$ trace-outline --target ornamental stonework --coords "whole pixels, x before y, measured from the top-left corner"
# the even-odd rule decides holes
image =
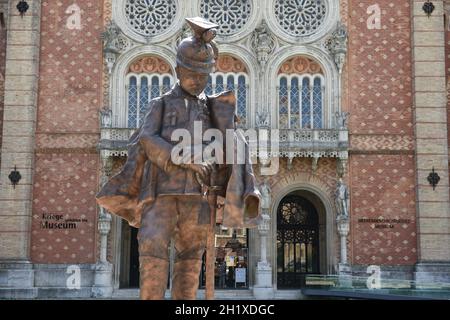
[[[340,11],[341,23],[345,25],[346,26],[348,26],[349,8],[349,0],[341,0],[340,3]]]
[[[217,61],[216,66],[217,72],[230,73],[247,73],[247,69],[244,63],[238,59],[232,56],[228,55],[220,55]]]
[[[141,35],[147,37],[159,35],[169,28],[174,21],[176,15],[177,9],[176,1],[172,0],[148,0],[144,1],[136,0],[126,0],[125,5],[125,13],[128,25],[136,32]]]
[[[251,16],[252,14],[252,1],[248,0],[202,0],[200,4],[200,14],[206,19],[219,25],[218,30],[218,35],[230,35],[235,34],[242,30]]]
[[[323,74],[323,70],[319,64],[310,58],[304,57],[298,56],[300,57],[295,57],[288,60],[283,63],[279,70],[278,74]]]
[[[103,25],[106,26],[109,24],[112,18],[112,0],[103,0]]]
[[[138,74],[142,73],[161,74],[172,74],[172,70],[169,64],[161,58],[153,56],[147,56],[140,58],[136,61],[135,61],[130,65],[129,72]]]
[[[298,37],[308,36],[314,33],[322,26],[326,16],[326,6],[325,1],[321,0],[276,0],[274,4],[274,9],[276,18],[279,25],[284,31],[290,35]]]

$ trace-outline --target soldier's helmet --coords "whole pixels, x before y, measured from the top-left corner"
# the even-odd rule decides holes
[[[216,31],[217,25],[199,17],[193,18],[186,18],[186,20],[193,32],[193,36],[183,39],[178,46],[177,51],[177,65],[199,73],[210,73],[214,71],[217,57],[218,55],[218,50],[216,44],[212,41],[216,35]]]

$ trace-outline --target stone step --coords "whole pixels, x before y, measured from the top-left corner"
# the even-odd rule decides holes
[[[254,299],[253,294],[251,290],[215,290],[215,296],[217,300],[249,300]],[[117,299],[130,300],[139,299],[139,289],[120,289],[114,291],[113,294],[112,299]],[[205,299],[205,290],[198,290],[198,294],[197,296],[199,300]],[[168,289],[165,294],[165,299],[170,299],[170,292]]]
[[[38,289],[36,288],[0,288],[0,299],[8,300],[25,299],[35,299],[38,295]]]

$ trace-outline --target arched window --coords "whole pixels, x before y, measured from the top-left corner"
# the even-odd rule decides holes
[[[304,57],[296,57],[284,62],[279,71],[278,82],[278,97],[279,129],[318,129],[323,128],[324,122],[324,79],[323,72],[319,64],[312,60]]]
[[[126,80],[127,106],[127,111],[126,126],[129,128],[138,128],[142,122],[147,111],[148,105],[151,99],[155,98],[169,91],[174,82],[174,78],[170,66],[164,61],[156,57],[143,57],[131,64]]]
[[[217,64],[217,71],[210,76],[205,92],[208,95],[220,93],[226,90],[234,91],[237,100],[236,113],[239,118],[239,127],[246,127],[248,123],[248,114],[249,88],[248,73],[244,64],[236,58],[226,55],[220,55]]]

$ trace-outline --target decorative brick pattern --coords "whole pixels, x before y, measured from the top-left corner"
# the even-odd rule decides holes
[[[349,35],[348,74],[344,76],[344,111],[347,104],[350,115],[349,127],[350,131],[351,156],[349,163],[349,180],[351,195],[351,252],[349,256],[351,263],[358,265],[370,264],[381,265],[413,265],[417,260],[415,177],[415,167],[413,153],[415,149],[412,104],[411,1],[403,0],[359,1],[349,0],[349,5],[341,4],[341,15],[347,9],[349,13],[348,23]],[[377,4],[381,11],[381,29],[368,29],[368,18],[375,13],[367,13],[367,8]],[[401,219],[407,219],[409,223],[393,223],[393,228],[383,229],[386,224],[378,223],[359,222],[360,219]]]
[[[38,134],[36,137],[36,147],[40,149],[55,148],[96,148],[99,139],[98,135],[94,134],[59,134],[58,135],[52,134]]]
[[[109,92],[110,76],[106,64],[104,64],[103,67],[102,80],[102,84],[103,94],[102,96],[103,100],[101,104],[104,108],[109,109],[110,104],[109,99]],[[112,0],[103,0],[103,30],[105,30],[108,25],[111,21],[112,17]]]
[[[413,265],[417,259],[416,240],[417,242],[416,225],[414,157],[409,155],[354,155],[350,157],[351,203],[351,233],[353,237],[353,250],[352,263],[357,264],[394,265]],[[394,228],[376,228],[384,223],[361,222],[360,219],[402,219],[409,220],[409,223],[393,223]]]
[[[103,64],[102,59],[102,46],[100,36],[102,29],[102,7],[99,1],[88,1],[79,3],[81,11],[81,30],[66,28],[66,20],[70,16],[64,12],[74,2],[69,0],[60,0],[56,1],[42,1],[41,53],[40,84],[40,92],[38,122],[38,133],[45,132],[98,132],[98,107],[101,101],[101,89]]]
[[[406,0],[377,0],[382,12],[381,30],[367,29],[367,8],[375,3],[369,0],[358,1],[341,0],[341,17],[349,32],[349,53],[343,76],[343,111],[350,111],[351,150],[366,154],[352,154],[349,163],[349,184],[351,192],[352,230],[348,238],[350,262],[354,264],[411,265],[417,261],[416,242],[416,214],[414,157],[410,155],[369,155],[375,152],[411,153],[415,150],[413,138],[410,3]],[[108,105],[108,89],[109,77],[102,61],[102,46],[100,34],[111,19],[111,0],[80,2],[82,30],[68,30],[65,26],[68,15],[64,10],[74,2],[67,0],[43,0],[42,5],[40,92],[36,141],[37,154],[35,166],[32,230],[32,262],[53,263],[94,263],[97,254],[95,193],[98,189],[100,166],[95,149],[98,139],[98,109]],[[333,201],[337,178],[335,159],[319,159],[317,172],[312,172],[311,159],[295,158],[291,169],[287,168],[286,159],[280,159],[280,170],[277,175],[268,178],[274,196],[290,185],[300,182],[307,182],[322,190]],[[76,230],[42,229],[43,213],[63,215],[64,219],[87,219],[77,224]],[[234,56],[221,55],[217,65],[220,72],[247,72],[245,64]],[[397,224],[388,232],[370,223],[359,223],[359,218],[408,219],[409,223]],[[287,72],[301,73],[304,61],[294,58],[283,65]],[[123,167],[125,158],[114,160],[113,174]],[[335,256],[339,258],[339,236],[335,234]],[[109,237],[108,250],[110,258],[112,237]]]
[[[32,239],[31,256],[34,263],[94,263],[96,224],[96,205],[94,200],[98,178],[98,156],[94,154],[90,155],[66,154],[37,154],[36,163],[34,189],[32,231]],[[82,220],[76,223],[76,227],[66,224],[65,228],[50,228],[44,223],[64,222],[68,223],[67,219]],[[62,215],[62,219],[58,220],[43,218],[43,214]]]
[[[375,3],[371,0],[357,1],[352,0],[349,6],[351,11],[349,23],[349,72],[349,85],[350,119],[349,126],[352,134],[400,134],[413,135],[412,104],[411,44],[410,11],[410,0],[384,0],[376,1],[381,10],[381,29],[368,29],[367,24],[368,15],[367,8]]]
[[[342,111],[347,112],[349,111],[350,104],[349,89],[349,74],[348,70],[349,66],[349,58],[347,53],[345,65],[343,67],[341,78],[341,107]],[[348,32],[349,26],[349,0],[340,0],[340,15],[341,21],[345,26]]]
[[[103,30],[103,2],[91,0],[77,3],[81,10],[81,29],[67,27],[67,20],[71,14],[66,13],[67,8],[74,4],[71,0],[42,1],[41,57],[40,70],[38,119],[37,124],[35,174],[33,194],[32,255],[33,262],[50,263],[94,263],[96,254],[97,208],[94,195],[97,191],[100,167],[98,154],[95,149],[99,136],[99,126],[98,111],[102,107],[103,91],[102,79],[103,75],[102,46],[100,35]],[[62,220],[75,219],[76,229],[67,224],[60,229],[48,229],[42,224],[57,222],[43,218],[42,214],[63,215]]]
[[[371,151],[382,151],[386,150],[393,151],[414,151],[414,139],[412,136],[394,135],[350,135],[350,147],[352,151],[364,152]]]

